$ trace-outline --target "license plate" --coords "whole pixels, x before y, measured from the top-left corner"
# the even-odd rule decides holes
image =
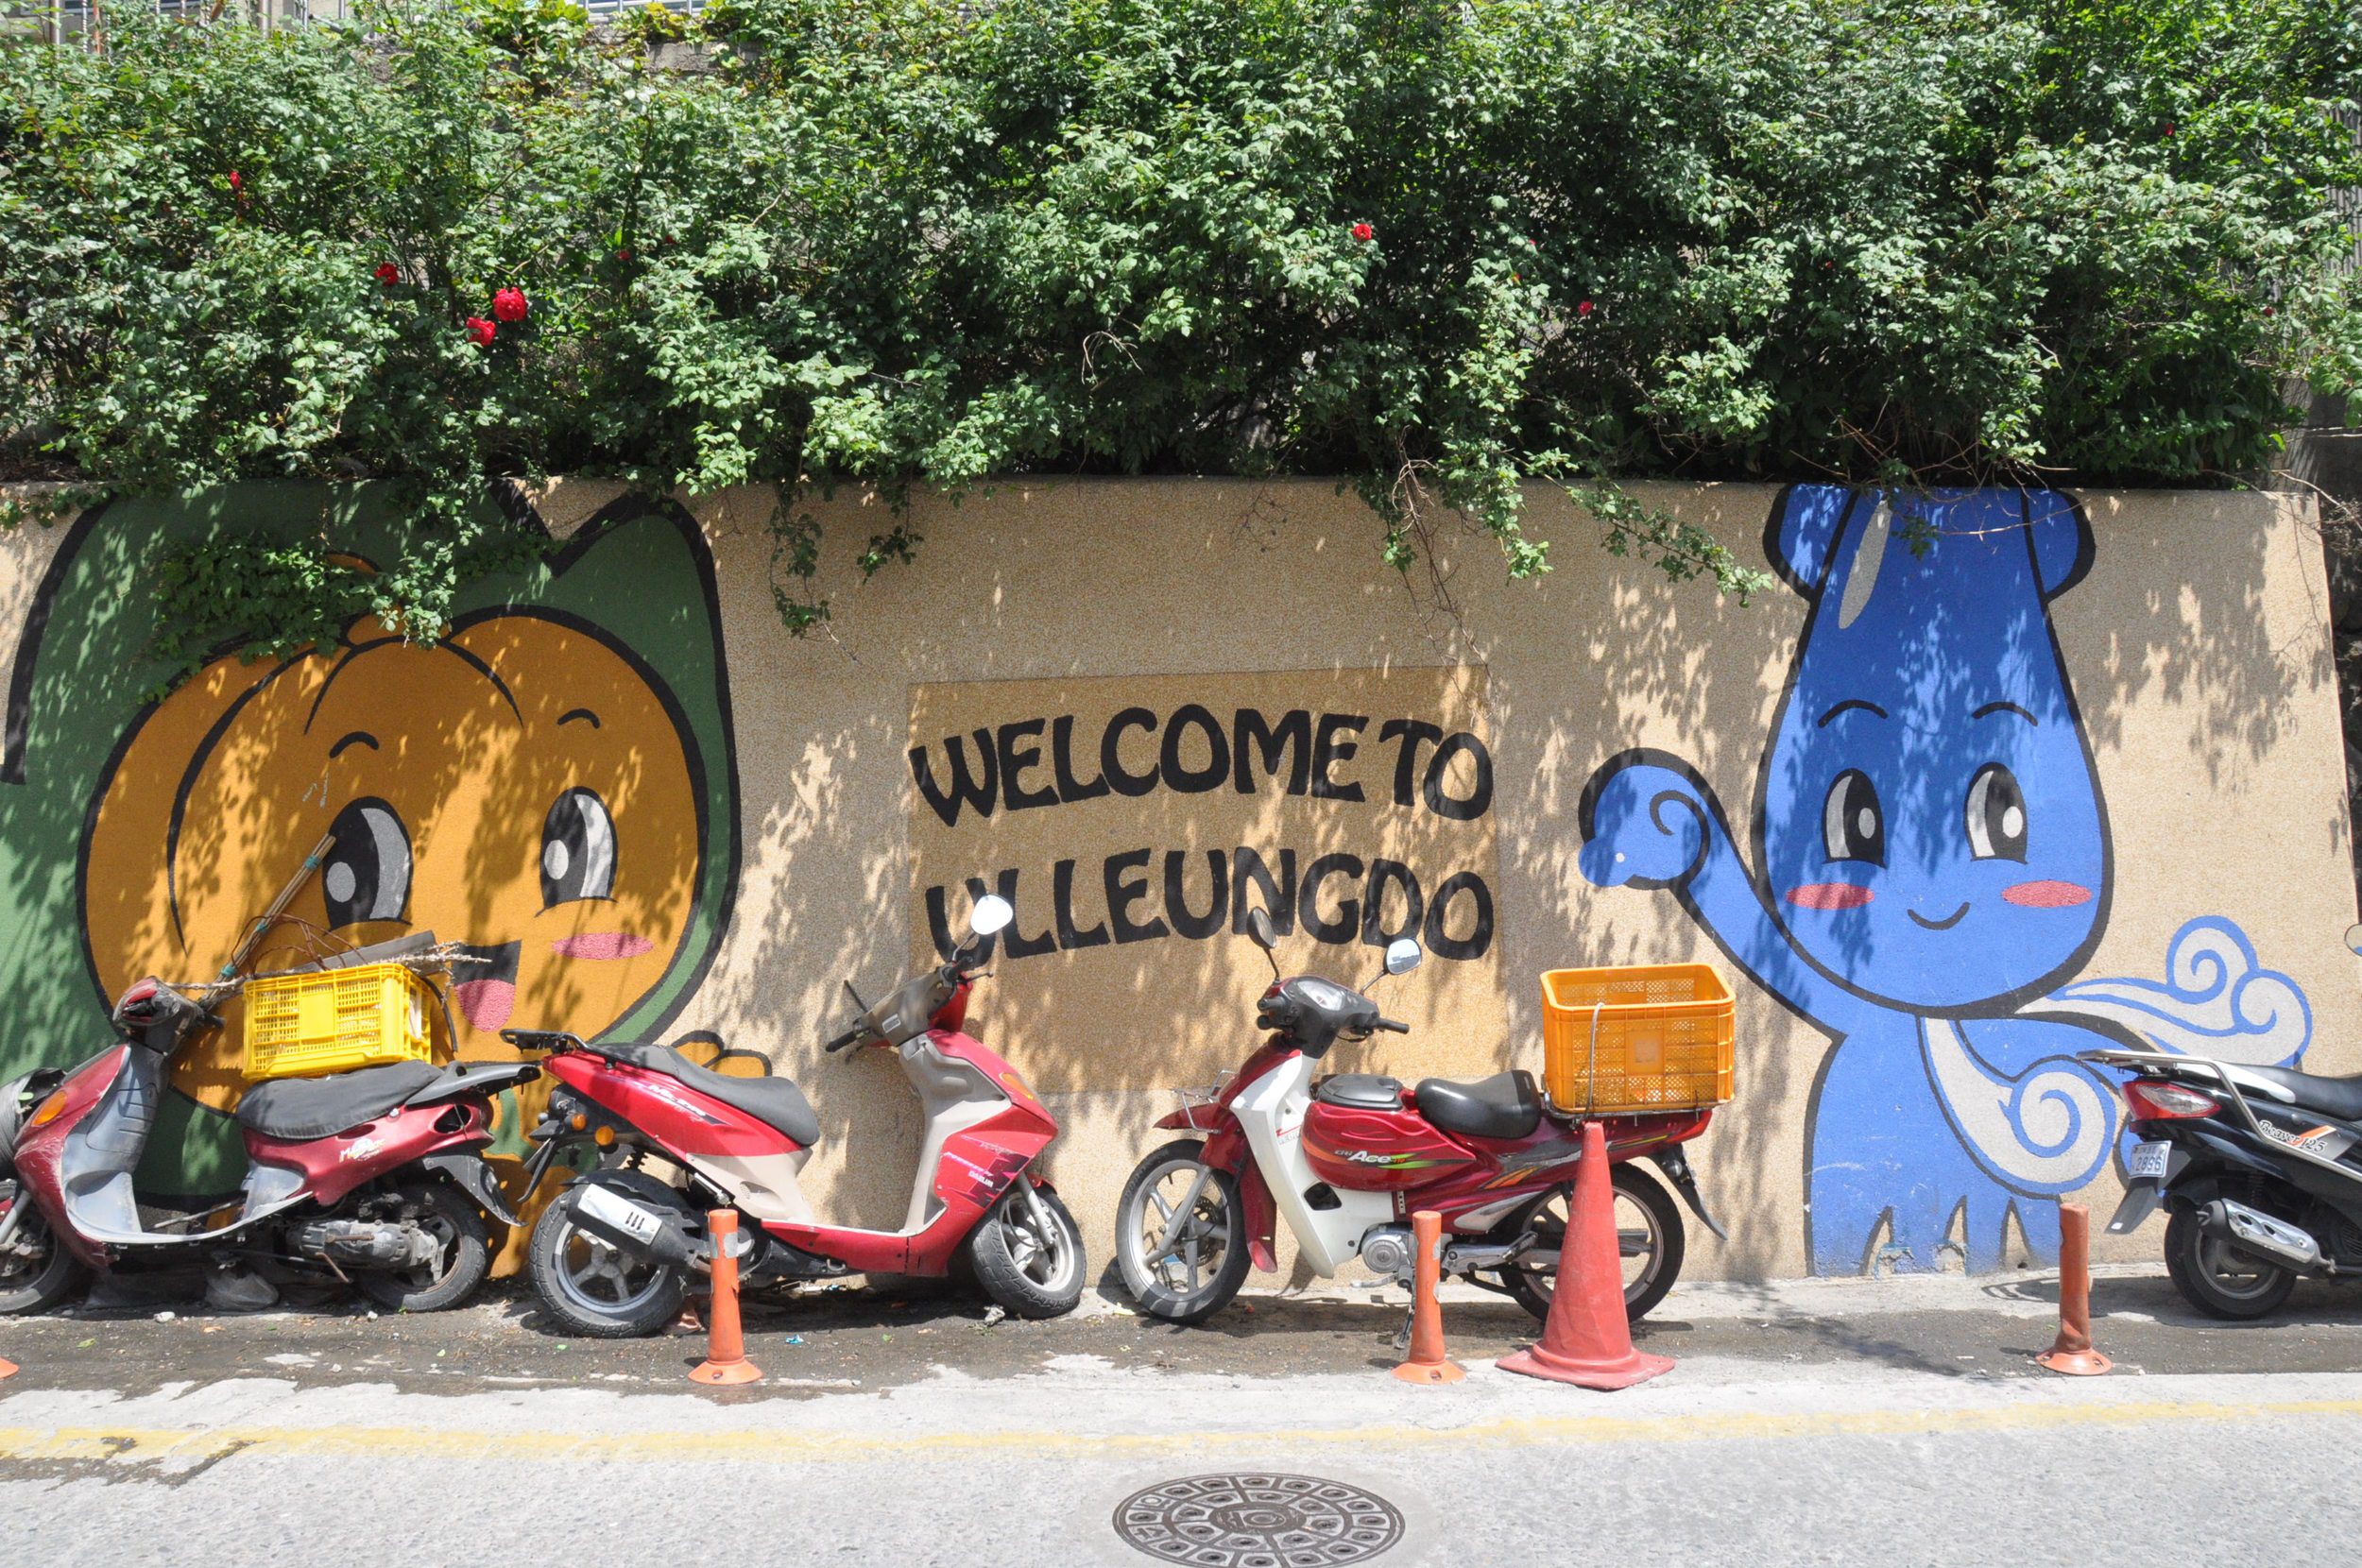
[[[643,1243],[651,1242],[662,1229],[662,1220],[655,1212],[619,1196],[607,1188],[593,1185],[585,1189],[577,1204],[581,1211]]]
[[[2171,1144],[2165,1140],[2138,1143],[2131,1151],[2126,1164],[2130,1179],[2161,1181],[2165,1179]]]

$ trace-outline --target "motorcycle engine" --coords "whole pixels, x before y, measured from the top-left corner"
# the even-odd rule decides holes
[[[1360,1259],[1376,1273],[1400,1281],[1408,1281],[1413,1273],[1415,1256],[1412,1236],[1409,1228],[1401,1225],[1386,1225],[1373,1228],[1362,1236],[1360,1248]]]
[[[437,1250],[434,1238],[419,1226],[404,1222],[334,1219],[315,1221],[299,1227],[289,1237],[294,1250],[300,1253],[330,1258],[340,1263],[384,1266],[404,1266],[434,1261]]]

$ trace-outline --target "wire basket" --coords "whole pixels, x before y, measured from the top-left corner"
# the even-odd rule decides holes
[[[1569,1115],[1604,1116],[1690,1109],[1727,1102],[1732,1097],[1735,1045],[1735,1003],[1731,993],[1714,968],[1701,963],[1550,970],[1542,975],[1546,1093],[1554,1109]]]
[[[312,1077],[405,1061],[433,1059],[435,991],[429,982],[401,963],[385,963],[336,970],[260,978],[245,984],[243,1073],[249,1080]]]

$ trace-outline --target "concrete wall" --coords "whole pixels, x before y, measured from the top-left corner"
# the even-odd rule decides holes
[[[163,542],[256,525],[383,550],[374,502],[281,488],[135,504],[0,541],[0,610],[19,640],[0,815],[1,977],[25,1002],[0,1072],[84,1054],[108,988],[144,968],[201,974],[235,923],[332,825],[349,864],[297,908],[354,936],[427,924],[495,959],[460,1008],[463,1048],[492,1053],[502,1020],[679,1040],[742,1071],[770,1061],[803,1082],[825,1126],[808,1185],[819,1204],[891,1228],[907,1202],[918,1116],[890,1061],[823,1059],[848,977],[871,995],[930,951],[929,892],[956,918],[970,878],[1011,880],[1028,956],[1003,957],[971,1014],[1066,1121],[1051,1167],[1104,1262],[1114,1197],[1178,1084],[1203,1084],[1246,1053],[1260,958],[1209,918],[1219,876],[1328,861],[1286,950],[1292,964],[1360,980],[1417,888],[1446,951],[1380,994],[1417,1031],[1339,1050],[1331,1066],[1411,1075],[1540,1067],[1537,975],[1555,965],[1707,961],[1739,992],[1737,1095],[1694,1152],[1732,1241],[1693,1235],[1691,1271],[1741,1277],[2015,1262],[2051,1248],[2058,1195],[2113,1203],[2115,1099],[2072,1052],[2135,1037],[2328,1072],[2360,1070],[2342,756],[2320,549],[2300,501],[2264,494],[1965,495],[1938,505],[1755,486],[1647,490],[1787,580],[1749,608],[1603,554],[1579,514],[1537,495],[1556,570],[1538,584],[1506,585],[1484,546],[1460,546],[1446,615],[1377,567],[1372,519],[1325,484],[1083,482],[916,504],[921,561],[860,583],[846,563],[883,513],[853,498],[824,505],[834,615],[821,636],[789,638],[774,609],[768,494],[733,492],[670,513],[573,483],[535,503],[568,549],[546,567],[475,590],[454,645],[429,654],[356,626],[346,647],[277,667],[222,662],[151,709],[137,575]],[[234,1179],[218,1126],[240,1080],[225,1056],[191,1064],[150,1181],[194,1188]],[[1238,757],[1242,711],[1261,736],[1300,709],[1320,765],[1299,779],[1293,749]],[[955,736],[972,775],[994,755],[993,810],[949,801]]]

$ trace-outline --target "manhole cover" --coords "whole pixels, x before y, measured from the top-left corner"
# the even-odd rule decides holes
[[[1385,1500],[1344,1483],[1299,1474],[1226,1474],[1183,1477],[1138,1491],[1117,1508],[1112,1524],[1120,1537],[1141,1551],[1164,1560],[1202,1568],[1328,1568],[1364,1561],[1398,1543],[1405,1530],[1402,1513]]]

